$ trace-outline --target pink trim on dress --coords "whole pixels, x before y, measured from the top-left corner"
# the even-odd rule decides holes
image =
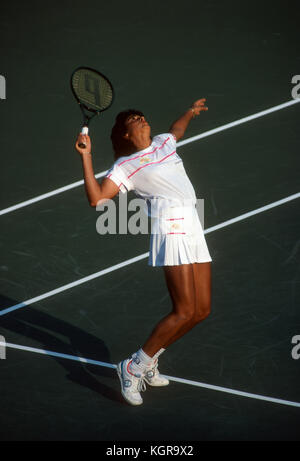
[[[147,164],[142,166],[137,169],[132,173],[128,176],[128,179],[132,176],[137,172],[143,168],[153,164],[159,163],[161,162],[170,156],[176,153],[176,149],[175,151],[170,154],[169,154],[160,160],[155,162],[147,163]]]

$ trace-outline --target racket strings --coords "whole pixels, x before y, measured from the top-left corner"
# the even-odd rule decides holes
[[[99,111],[104,110],[109,107],[112,101],[113,97],[113,92],[112,88],[110,84],[104,77],[99,74],[88,69],[80,69],[76,72],[75,72],[72,78],[72,85],[78,99],[80,103],[84,104],[87,108],[92,110]]]

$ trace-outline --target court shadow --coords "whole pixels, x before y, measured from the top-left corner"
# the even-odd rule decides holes
[[[38,346],[26,343],[24,345],[59,353],[82,357],[111,364],[110,354],[108,349],[103,340],[63,320],[56,318],[48,313],[42,312],[31,306],[0,316],[0,327],[36,341]],[[124,403],[120,393],[105,384],[100,382],[99,378],[106,378],[116,379],[116,373],[115,369],[79,362],[64,358],[51,356],[51,358],[60,364],[67,372],[66,378],[71,381],[82,386],[90,389],[107,399],[119,402]],[[17,304],[17,301],[0,294],[0,303],[1,309]],[[6,342],[13,342],[7,338]],[[5,335],[0,329],[0,334]],[[49,379],[53,379],[52,375]]]

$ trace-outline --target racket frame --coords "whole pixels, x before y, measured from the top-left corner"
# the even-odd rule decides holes
[[[90,121],[96,116],[110,108],[113,103],[115,95],[114,89],[109,79],[102,73],[95,69],[85,66],[80,66],[74,70],[71,75],[70,84],[72,92],[76,100],[80,107],[83,117],[84,121],[82,129],[82,133],[87,134]],[[93,72],[97,74],[107,81],[107,82],[111,88],[112,92],[112,98],[110,104],[106,108],[97,110],[92,108],[80,101],[80,99],[77,95],[74,89],[73,84],[73,78],[74,74],[80,70],[85,70],[83,69]],[[80,147],[85,147],[85,145],[81,145]],[[89,114],[85,112],[88,110]]]

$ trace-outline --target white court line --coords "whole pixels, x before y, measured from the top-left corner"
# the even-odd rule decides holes
[[[176,382],[183,384],[190,385],[207,389],[226,393],[238,396],[250,398],[278,404],[300,408],[300,403],[292,401],[275,398],[246,392],[223,387],[199,382],[175,377],[163,375],[170,380]],[[89,359],[72,355],[66,354],[25,346],[4,342],[0,342],[0,346],[21,350],[40,354],[60,358],[66,359],[83,363],[115,369],[116,365],[104,362]]]
[[[75,188],[84,184],[84,180],[80,180],[78,181],[70,184],[41,195],[38,196],[20,203],[1,210],[0,211],[0,215],[3,215],[16,210],[27,206],[37,202],[48,198],[53,196]],[[101,178],[99,177],[105,176],[108,170],[102,172],[95,175],[96,178]]]
[[[227,124],[208,131],[196,136],[187,139],[178,143],[177,142],[177,147],[190,143],[209,136],[225,130],[239,125],[269,114],[274,112],[291,106],[300,102],[300,98],[298,99],[294,99],[289,101],[262,111]],[[37,196],[33,198],[9,207],[4,209],[0,210],[0,216],[16,210],[53,196],[64,192],[71,189],[75,188],[84,184],[84,180],[80,180],[65,186],[64,186],[44,194]],[[108,170],[106,170],[95,175],[96,179],[106,175]]]
[[[1,310],[0,313],[0,317],[11,312],[27,306],[54,295],[62,292],[111,272],[146,258],[149,256],[149,252],[143,254],[125,261],[116,265],[110,267],[63,286],[38,296],[12,306]],[[237,217],[211,227],[205,230],[204,235],[235,223],[283,204],[296,199],[300,197],[300,193],[297,193],[252,211],[243,214]]]
[[[214,134],[250,121],[255,119],[285,108],[300,102],[300,98],[298,99],[294,99],[282,104],[273,107],[257,113],[227,124],[217,128],[211,130],[204,133],[187,139],[187,140],[182,141],[177,145],[184,145]]]
[[[254,210],[243,214],[235,218],[233,218],[215,226],[213,226],[204,231],[204,234],[214,231],[240,221],[248,218],[255,215],[271,209],[275,207],[279,206],[293,200],[300,198],[300,193],[297,193],[292,195],[271,203],[267,205]]]
[[[71,283],[50,291],[39,296],[35,297],[13,306],[6,309],[0,311],[0,316],[4,315],[8,313],[27,306],[54,295],[62,292],[89,281],[126,266],[138,261],[144,259],[148,253],[130,259],[118,264],[90,275]]]

